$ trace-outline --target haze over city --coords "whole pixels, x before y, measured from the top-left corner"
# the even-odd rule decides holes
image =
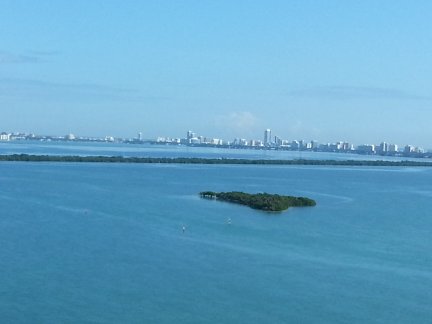
[[[255,137],[269,126],[275,134],[288,139],[316,139],[322,142],[348,141],[354,143],[378,143],[384,141],[432,148],[431,109],[431,94],[432,6],[431,1],[265,1],[186,1],[182,2],[134,1],[88,1],[60,2],[38,1],[2,1],[0,8],[0,102],[1,108],[0,131],[19,131],[43,134],[66,134],[70,132],[88,136],[114,136],[133,137],[140,131],[146,139],[161,136],[183,137],[185,130],[192,129],[198,133],[220,138]]]

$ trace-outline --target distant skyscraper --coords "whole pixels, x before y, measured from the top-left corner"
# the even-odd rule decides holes
[[[385,142],[382,142],[380,145],[380,151],[381,153],[385,153],[389,151],[389,144]]]
[[[389,152],[396,153],[394,152],[398,152],[398,145],[394,144],[390,144],[389,147]]]
[[[264,145],[270,145],[271,143],[271,131],[270,129],[266,129],[264,133]]]
[[[274,143],[278,146],[282,145],[282,139],[277,136],[274,136]]]

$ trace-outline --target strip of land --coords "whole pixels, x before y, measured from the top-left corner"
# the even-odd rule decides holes
[[[413,161],[409,160],[399,161],[377,160],[323,160],[303,159],[281,160],[257,159],[243,159],[221,158],[200,158],[178,157],[171,158],[165,157],[133,157],[111,156],[95,156],[43,155],[15,154],[10,155],[0,155],[0,161],[35,162],[70,162],[77,163],[81,162],[86,163],[122,163],[173,164],[217,164],[221,165],[225,164],[246,165],[305,165],[328,166],[384,166],[407,167],[432,167],[432,162],[422,161]]]

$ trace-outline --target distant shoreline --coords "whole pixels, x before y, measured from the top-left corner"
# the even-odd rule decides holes
[[[135,163],[158,164],[204,164],[233,165],[298,165],[321,166],[381,166],[404,167],[432,167],[432,162],[414,161],[407,160],[403,161],[367,160],[327,160],[323,159],[319,160],[305,159],[279,160],[259,159],[214,158],[205,158],[175,157],[171,158],[165,157],[133,157],[111,156],[93,156],[43,155],[14,154],[10,155],[0,155],[0,162],[14,161],[19,162],[63,162],[86,163]]]

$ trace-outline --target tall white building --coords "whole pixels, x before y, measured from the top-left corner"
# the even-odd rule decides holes
[[[271,136],[271,131],[270,129],[266,129],[264,132],[264,145],[270,145],[272,141]]]
[[[7,132],[2,132],[0,135],[0,140],[3,141],[9,141],[10,139],[10,134],[6,133]]]
[[[187,139],[189,140],[196,137],[196,133],[193,132],[189,130],[187,133]]]
[[[398,145],[394,144],[390,144],[389,147],[389,152],[395,153],[393,152],[398,152]]]
[[[380,145],[380,149],[381,153],[385,153],[389,151],[389,144],[385,142],[382,142]]]

